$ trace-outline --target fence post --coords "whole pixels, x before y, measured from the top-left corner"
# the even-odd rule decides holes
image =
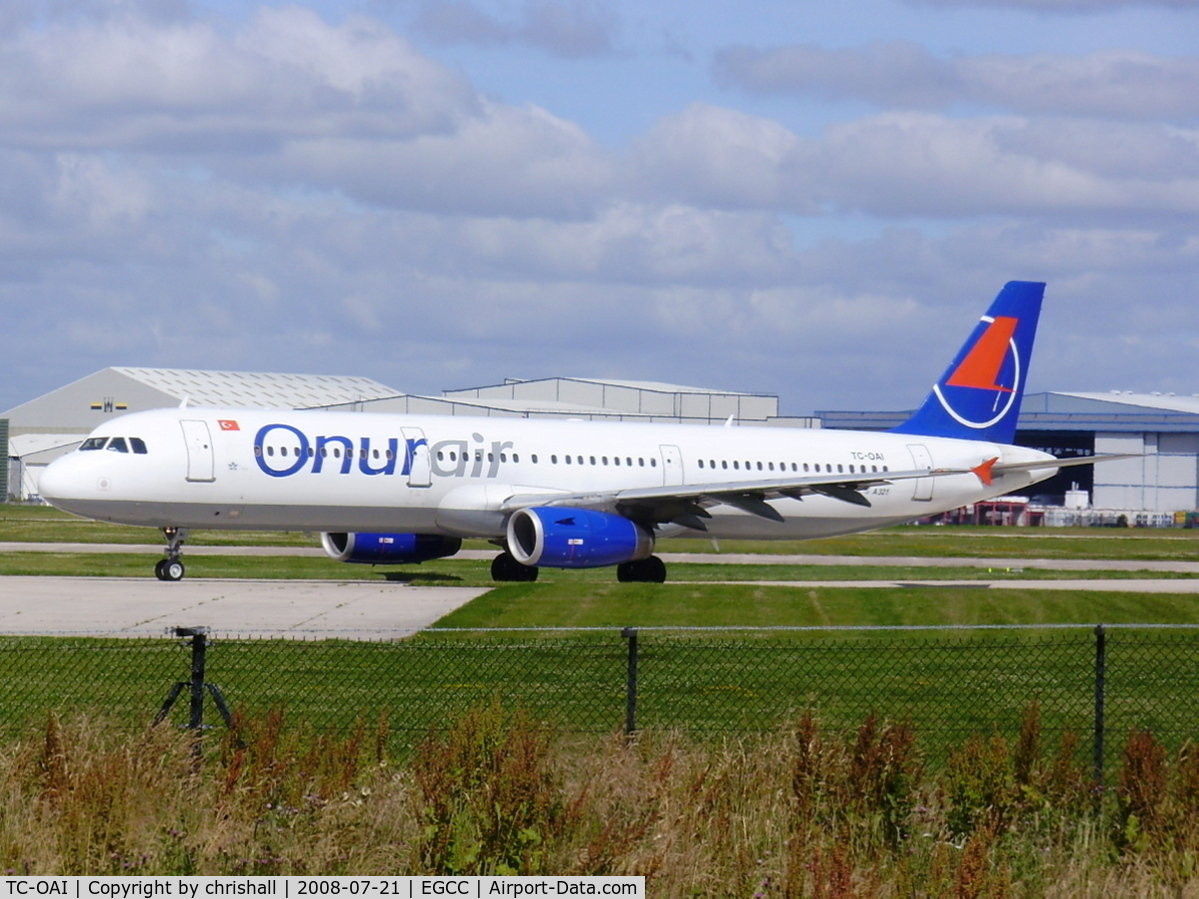
[[[630,735],[636,731],[637,675],[638,671],[638,636],[636,628],[623,628],[622,637],[628,640],[627,684],[626,689],[626,735]]]
[[[191,665],[189,729],[198,730],[202,728],[205,667],[206,661],[206,642],[207,628],[178,628],[176,632],[179,636],[190,636],[192,652]]]
[[[1105,695],[1106,663],[1106,638],[1104,625],[1097,625],[1095,629],[1095,694],[1094,717],[1094,755],[1093,759],[1094,769],[1095,799],[1096,810],[1098,810],[1102,795],[1104,771]]]

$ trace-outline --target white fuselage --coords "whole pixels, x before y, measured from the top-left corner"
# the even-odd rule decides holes
[[[343,412],[181,408],[134,413],[112,420],[93,432],[93,438],[123,436],[125,449],[78,450],[55,461],[41,477],[40,492],[56,506],[91,518],[156,527],[418,533],[503,538],[510,497],[617,493],[629,489],[775,480],[827,475],[846,481],[884,479],[887,472],[951,469],[965,474],[898,480],[864,489],[869,507],[822,495],[770,500],[781,522],[722,504],[709,507],[708,536],[765,539],[813,538],[860,531],[905,521],[1020,490],[1057,472],[1053,457],[1033,450],[988,442],[876,432],[404,415]],[[969,470],[996,458],[1001,465],[1045,462],[1047,467],[998,474],[991,484]],[[679,525],[665,525],[660,535],[702,535]],[[143,442],[145,452],[133,452],[133,437]]]

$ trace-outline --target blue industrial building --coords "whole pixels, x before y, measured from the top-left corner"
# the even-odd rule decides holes
[[[1104,393],[1044,392],[1024,396],[1016,442],[1063,457],[1092,454],[1136,454],[1134,458],[1063,470],[1058,476],[1033,488],[1049,503],[1058,504],[1073,484],[1089,492],[1094,509],[1162,513],[1199,510],[1199,396],[1118,392]],[[817,412],[822,427],[879,430],[895,427],[911,414],[911,410],[891,412]]]

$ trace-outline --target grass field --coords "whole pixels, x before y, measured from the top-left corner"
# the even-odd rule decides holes
[[[1196,819],[1199,767],[1182,747],[1199,732],[1199,631],[1120,628],[1124,625],[1199,625],[1199,597],[1181,594],[985,589],[969,580],[1077,577],[1061,570],[988,571],[976,567],[779,565],[764,559],[750,565],[674,563],[666,585],[617,584],[611,571],[543,571],[538,583],[497,586],[438,622],[435,629],[403,642],[214,640],[205,677],[247,721],[249,750],[218,728],[201,778],[211,778],[214,813],[188,795],[136,778],[170,763],[190,771],[187,747],[160,745],[155,731],[137,738],[174,684],[190,676],[190,648],[185,641],[0,637],[0,731],[10,737],[41,723],[45,739],[0,751],[6,812],[0,819],[0,862],[44,873],[99,873],[132,859],[146,871],[262,873],[383,873],[390,865],[453,874],[468,856],[490,865],[534,858],[555,874],[598,858],[612,870],[649,873],[657,895],[848,895],[847,882],[879,895],[1174,895],[1195,884],[1199,831],[1183,825]],[[552,765],[573,780],[553,801],[576,811],[601,798],[582,833],[560,820],[542,822],[537,853],[489,849],[430,855],[432,793],[414,793],[441,759],[463,777],[455,754],[480,742],[463,723],[499,698],[525,716],[523,728],[493,737],[519,743],[548,723],[570,737]],[[941,558],[1186,560],[1199,558],[1199,535],[1189,531],[1063,531],[910,527],[811,543],[722,544],[721,551]],[[420,585],[491,585],[487,561],[451,559],[391,570],[310,557],[187,556],[189,577],[394,579]],[[796,738],[796,720],[811,708],[821,724],[819,789],[863,783],[860,764],[883,753],[862,751],[865,722],[877,713],[882,735],[911,722],[916,753],[879,810],[859,811],[837,791],[809,821],[801,772],[809,745]],[[0,506],[0,541],[153,544],[154,532],[81,521],[50,509]],[[154,553],[0,553],[0,574],[149,577]],[[1096,664],[1095,623],[1106,623],[1106,816],[1090,816]],[[1141,727],[1157,735],[1147,760],[1168,758],[1176,773],[1143,767],[1136,776],[1161,788],[1155,805],[1131,806],[1120,752]],[[629,644],[619,629],[638,626],[637,741],[606,739],[625,724]],[[316,546],[314,535],[197,532],[197,544]],[[779,586],[762,582],[860,579],[945,580],[944,585],[894,588]],[[354,726],[383,715],[395,767],[361,762],[372,736]],[[1041,737],[1040,761],[1021,775],[1022,717],[1036,703]],[[95,823],[73,830],[57,822],[93,820],[84,813],[33,815],[44,804],[97,795]],[[86,728],[59,731],[49,711],[96,716],[117,734],[101,746]],[[781,626],[798,628],[1033,626],[1017,634],[983,630],[730,630]],[[483,783],[512,784],[511,771],[496,771],[445,791],[458,803]],[[861,837],[884,813],[905,833],[898,843]],[[663,541],[664,552],[714,552],[706,541]],[[460,743],[417,744],[430,728],[459,733]],[[1148,813],[1174,816],[1146,843]],[[281,708],[300,736],[271,732]],[[186,690],[170,716],[177,725],[187,718]],[[1050,757],[1067,733],[1079,736],[1060,759]],[[1135,578],[1145,572],[1099,571],[1085,576]],[[1069,783],[1072,806],[1050,791]],[[398,845],[421,849],[396,862]],[[153,764],[130,763],[141,747]],[[464,809],[446,819],[463,827]]]
[[[984,727],[1012,721],[1033,695],[1085,719],[1089,713],[1090,625],[1199,625],[1199,599],[1182,594],[980,589],[967,583],[978,579],[1075,577],[1076,573],[1051,570],[993,571],[973,567],[769,565],[768,558],[751,565],[673,563],[667,585],[617,584],[610,569],[567,571],[543,569],[538,583],[500,585],[436,623],[457,633],[428,634],[422,641],[458,641],[461,658],[402,669],[391,649],[332,642],[297,653],[285,644],[225,650],[223,685],[259,709],[280,701],[321,721],[330,714],[344,718],[380,702],[423,726],[448,711],[501,693],[584,718],[583,705],[604,709],[601,730],[622,722],[623,628],[787,628],[1039,626],[1045,629],[1019,639],[1053,643],[1058,625],[1078,625],[1082,659],[1034,652],[1037,662],[1011,661],[1011,674],[970,675],[957,663],[931,664],[920,652],[944,653],[946,639],[957,645],[994,640],[991,632],[734,632],[645,637],[659,664],[679,652],[678,642],[733,641],[744,647],[771,645],[773,667],[804,672],[801,679],[748,664],[733,651],[715,654],[676,683],[668,675],[646,694],[647,714],[672,725],[706,728],[769,719],[836,695],[846,711],[832,720],[851,721],[871,702],[897,715],[911,709],[954,709],[964,727]],[[789,544],[724,544],[723,551],[763,551],[950,558],[966,556],[1165,560],[1194,558],[1199,545],[1195,532],[905,527],[849,538]],[[80,654],[56,656],[56,642],[5,638],[3,691],[21,693],[36,655],[49,683],[75,680],[74,695],[82,704],[108,706],[122,693],[141,692],[136,707],[147,710],[183,670],[157,661],[112,674],[121,641],[90,643],[83,669],[68,675]],[[390,578],[419,585],[492,586],[487,561],[449,559],[394,569],[338,564],[320,557],[188,556],[189,577],[321,578],[338,580]],[[146,543],[153,532],[80,521],[50,508],[0,507],[0,540]],[[0,555],[0,574],[150,577],[152,554],[11,552]],[[1156,689],[1176,708],[1194,707],[1191,669],[1187,660],[1158,663],[1172,687]],[[608,632],[513,649],[503,641],[533,641],[493,633],[505,629],[604,628]],[[314,545],[311,535],[200,532],[196,543]],[[856,644],[882,657],[891,652],[901,670],[871,679],[844,677]],[[944,586],[831,588],[802,581],[867,579],[944,580]],[[712,551],[703,541],[665,541],[663,551]],[[503,671],[479,667],[489,645],[507,660]],[[1133,578],[1145,573],[1105,571],[1087,576]],[[1136,668],[1138,684],[1153,673]],[[970,684],[967,701],[954,688]],[[834,643],[847,649],[825,655]],[[802,582],[782,587],[765,581]]]

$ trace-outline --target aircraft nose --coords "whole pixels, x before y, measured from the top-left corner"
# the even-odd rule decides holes
[[[79,478],[76,466],[72,464],[73,460],[70,455],[55,460],[49,464],[41,474],[38,481],[38,490],[42,498],[52,502],[59,499],[68,499],[79,495]]]

